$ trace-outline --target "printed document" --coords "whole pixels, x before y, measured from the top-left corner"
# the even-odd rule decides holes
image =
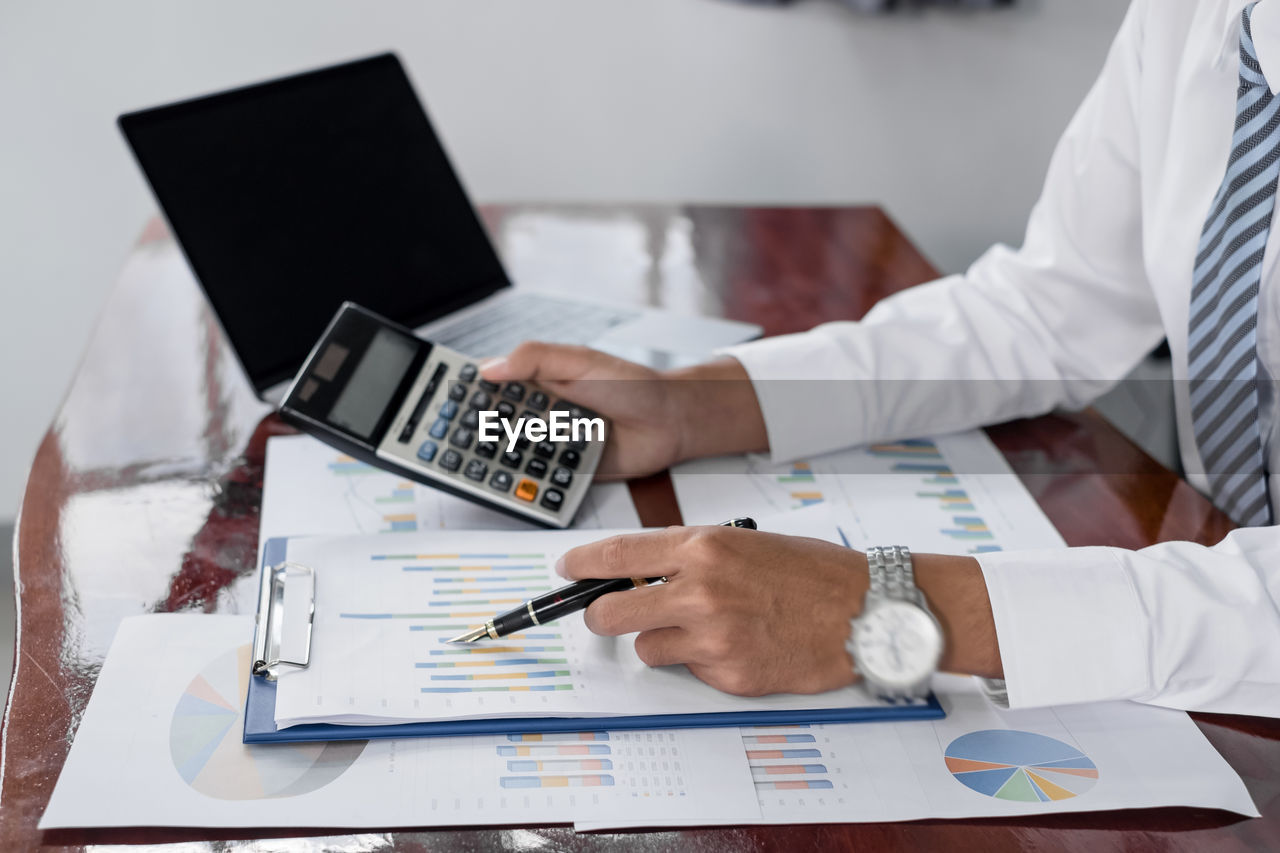
[[[500,533],[444,532],[403,536],[311,537],[289,541],[287,559],[315,570],[316,594],[311,666],[281,672],[277,686],[276,722],[281,728],[304,723],[389,724],[423,720],[547,716],[619,716],[865,707],[884,705],[857,685],[816,695],[781,694],[750,699],[723,693],[698,680],[684,666],[649,668],[634,651],[634,635],[616,638],[593,635],[577,613],[502,639],[471,644],[451,644],[446,641],[523,602],[567,583],[552,570],[558,557],[571,548],[621,531],[511,531]],[[758,520],[762,530],[815,536],[839,543],[839,535],[827,509]]]
[[[582,829],[690,825],[808,822],[863,822],[929,818],[987,817],[1166,806],[1220,808],[1251,817],[1258,814],[1243,784],[1185,714],[1127,702],[1014,712],[992,708],[967,678],[940,677],[935,687],[949,715],[942,721],[714,729],[509,735],[246,746],[240,740],[253,617],[164,614],[126,618],[113,643],[39,828],[133,826],[252,827],[345,827],[575,824]]]
[[[848,543],[859,549],[872,545],[905,544],[918,553],[971,554],[1003,550],[1064,547],[1062,538],[983,431],[974,431],[935,438],[895,442],[841,451],[779,465],[760,455],[711,458],[681,464],[672,470],[672,479],[683,518],[686,524],[714,523],[726,515],[765,515],[824,504],[852,512]]]
[[[396,536],[440,530],[538,529],[535,525],[360,462],[307,435],[273,437],[268,441],[261,518],[260,543],[279,536],[330,535],[381,533]],[[641,526],[626,483],[600,483],[592,486],[574,519],[575,529],[617,529]]]
[[[437,826],[569,823],[581,818],[654,822],[716,816],[737,824],[758,815],[750,774],[736,729],[522,734],[298,744],[245,745],[240,741],[254,617],[162,614],[125,618],[115,638],[39,828],[98,826],[333,827]]]

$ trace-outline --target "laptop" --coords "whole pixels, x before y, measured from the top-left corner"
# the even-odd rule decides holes
[[[589,345],[659,366],[693,363],[708,357],[715,348],[756,338],[762,330],[754,325],[584,299],[543,296],[514,287],[396,55],[382,55],[120,116],[118,123],[192,269],[258,395],[276,402],[341,304],[349,299],[458,351],[478,357],[501,355],[528,339]]]

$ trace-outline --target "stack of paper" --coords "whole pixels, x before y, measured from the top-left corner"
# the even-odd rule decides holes
[[[495,736],[247,747],[240,742],[252,617],[156,615],[123,622],[40,827],[170,825],[355,827],[575,823],[579,828],[765,823],[867,821],[1022,815],[1180,805],[1258,814],[1240,780],[1184,713],[1126,702],[1011,712],[987,704],[970,679],[942,676],[935,682],[947,719],[925,722]],[[1062,541],[989,443],[977,433],[930,442],[903,442],[776,467],[754,458],[695,463],[674,473],[685,520],[709,524],[733,516],[829,503],[852,511],[853,544],[900,541],[922,550],[968,553],[989,548],[1053,547]],[[262,537],[386,531],[387,555],[409,526],[439,529],[471,512],[377,471],[329,468],[345,462],[309,438],[271,440]],[[614,492],[595,517],[630,511],[633,521],[603,521],[597,526],[624,527],[636,524],[625,493]],[[489,534],[486,547],[508,553],[505,534]],[[392,612],[390,603],[363,602],[357,612]]]
[[[161,614],[126,619],[118,632],[40,827],[109,826],[374,827],[575,823],[580,828],[769,823],[819,823],[1020,815],[1179,805],[1257,814],[1244,786],[1184,713],[1125,703],[1013,712],[994,710],[967,678],[941,677],[937,687],[948,718],[940,721],[748,728],[508,735],[247,746],[240,739],[253,617]]]

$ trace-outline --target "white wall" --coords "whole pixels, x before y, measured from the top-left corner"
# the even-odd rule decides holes
[[[942,268],[958,269],[995,239],[1017,242],[1053,142],[1092,80],[1127,4],[1122,0],[1030,0],[996,13],[860,18],[827,0],[808,0],[788,9],[750,8],[716,0],[225,0],[120,0],[74,3],[4,0],[0,4],[0,386],[0,519],[15,513],[31,455],[75,368],[82,341],[153,204],[112,122],[121,111],[390,48],[400,51],[476,200],[689,200],[738,203],[881,202]]]

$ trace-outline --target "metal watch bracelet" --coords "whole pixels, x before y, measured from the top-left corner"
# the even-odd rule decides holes
[[[904,546],[889,546],[887,547],[869,547],[866,552],[870,581],[870,595],[889,599],[910,601],[923,606],[923,596],[915,582],[913,566],[909,550]]]

